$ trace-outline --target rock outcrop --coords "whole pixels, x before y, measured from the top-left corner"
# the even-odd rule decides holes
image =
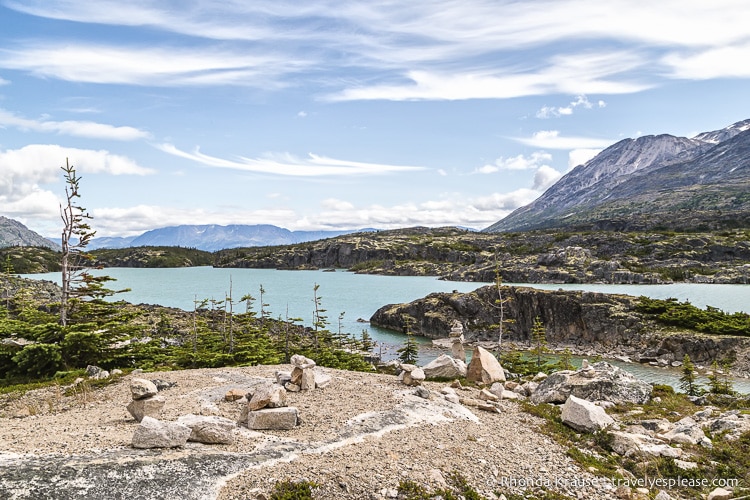
[[[539,384],[531,397],[531,401],[536,404],[543,403],[563,403],[571,396],[594,402],[599,401],[608,401],[616,404],[627,403],[643,404],[650,400],[653,387],[649,384],[636,378],[628,372],[610,364],[602,361],[577,371],[559,371],[552,374]]]
[[[593,351],[608,355],[621,354],[637,360],[643,358],[664,358],[670,361],[681,360],[687,353],[695,363],[709,365],[714,359],[722,359],[730,352],[734,352],[736,372],[750,372],[750,337],[700,334],[696,332],[677,332],[666,330],[638,310],[639,298],[625,295],[569,290],[546,290],[511,286],[501,287],[499,297],[497,286],[483,286],[469,293],[433,293],[409,303],[384,305],[370,317],[371,325],[402,332],[402,316],[407,315],[415,319],[412,329],[414,334],[436,339],[446,338],[457,320],[464,325],[464,333],[468,341],[497,341],[497,326],[500,322],[499,309],[496,304],[501,298],[504,302],[504,321],[503,343],[513,343],[520,346],[529,345],[534,319],[538,316],[545,325],[547,343],[551,346],[570,347],[574,350]]]

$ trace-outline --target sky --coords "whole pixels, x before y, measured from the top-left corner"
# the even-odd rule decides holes
[[[688,137],[750,118],[750,4],[745,0],[554,0],[274,1],[210,0],[0,0],[0,213],[47,237],[58,237],[61,231],[60,206],[66,192],[61,167],[69,160],[80,177],[81,204],[89,213],[98,236],[133,236],[155,228],[187,224],[272,224],[294,230],[459,226],[482,229],[536,198],[568,171],[621,139],[664,133]]]

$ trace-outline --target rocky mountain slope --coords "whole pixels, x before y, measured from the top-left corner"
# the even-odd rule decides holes
[[[0,248],[5,247],[20,246],[24,247],[28,246],[41,247],[56,250],[60,250],[60,246],[43,237],[37,233],[29,229],[21,223],[15,220],[0,215]]]
[[[225,226],[214,224],[207,225],[186,225],[165,227],[148,231],[135,237],[119,238],[94,238],[89,245],[90,250],[102,248],[118,248],[152,246],[177,246],[214,252],[222,249],[253,246],[285,245],[327,238],[350,233],[354,231],[293,231],[273,225],[231,225]]]
[[[561,228],[637,230],[659,228],[679,229],[745,227],[750,225],[750,141],[750,120],[744,120],[721,130],[702,133],[692,138],[676,137],[669,135],[646,136],[621,141],[606,149],[588,162],[573,169],[535,201],[487,228],[486,232],[523,231],[544,228]]]

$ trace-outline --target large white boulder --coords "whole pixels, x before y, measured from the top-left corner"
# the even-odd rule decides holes
[[[455,378],[466,377],[467,371],[467,366],[465,362],[445,354],[444,353],[423,367],[422,370],[427,378]]]
[[[234,433],[237,424],[233,421],[219,416],[207,416],[188,414],[178,418],[177,422],[190,428],[191,432],[188,441],[198,442],[208,444],[232,444],[235,438]]]
[[[284,387],[276,384],[268,384],[259,386],[248,403],[246,408],[250,411],[255,411],[264,408],[276,408],[286,406],[286,391]]]
[[[181,447],[185,445],[191,433],[190,427],[174,422],[165,422],[146,416],[145,416],[134,432],[131,445],[135,448],[147,449],[154,448],[168,448]]]
[[[131,395],[133,400],[139,400],[154,396],[158,393],[157,386],[151,381],[140,378],[135,378],[131,380],[130,387]]]
[[[505,382],[506,378],[501,364],[493,354],[481,347],[476,346],[473,351],[471,362],[468,365],[466,378],[471,381],[480,382],[484,384],[489,385],[495,382]]]
[[[142,399],[132,400],[127,406],[127,410],[137,422],[141,422],[146,416],[158,419],[160,417],[166,402],[163,397],[159,395]]]
[[[563,423],[581,432],[594,432],[604,429],[614,423],[614,419],[607,414],[602,407],[598,406],[591,402],[578,398],[574,396],[570,396],[563,406],[561,417]]]
[[[281,408],[268,408],[257,411],[248,412],[246,424],[249,429],[254,430],[291,430],[297,425],[298,417],[298,412],[296,407],[283,407]]]
[[[627,403],[643,404],[649,401],[653,389],[652,385],[636,378],[628,372],[606,362],[602,361],[576,371],[559,371],[552,374],[539,384],[531,397],[531,401],[536,404],[543,403],[564,403],[570,395],[590,401],[610,401],[616,404]]]

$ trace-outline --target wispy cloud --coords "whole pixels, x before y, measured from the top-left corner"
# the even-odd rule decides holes
[[[623,0],[596,3],[577,0],[550,0],[520,4],[514,1],[468,0],[464,2],[427,1],[404,4],[395,0],[337,3],[325,0],[303,4],[272,0],[248,2],[217,2],[213,0],[188,0],[178,3],[147,0],[137,2],[64,0],[52,3],[42,0],[10,0],[4,5],[30,15],[85,23],[152,28],[153,32],[178,33],[190,41],[190,47],[165,47],[158,37],[141,45],[104,46],[85,42],[85,29],[64,44],[31,37],[1,51],[0,66],[71,81],[169,86],[242,85],[269,89],[298,84],[301,71],[319,86],[315,92],[332,100],[443,100],[514,97],[553,94],[613,94],[637,92],[660,84],[666,78],[691,78],[749,77],[746,67],[735,62],[748,59],[747,28],[750,16],[744,0],[716,0],[709,2],[666,0],[644,4]],[[556,111],[563,115],[569,106],[559,106]],[[586,47],[600,47],[594,54]]]
[[[309,153],[307,157],[302,158],[286,153],[270,154],[262,158],[249,158],[241,157],[231,160],[203,154],[197,148],[192,152],[183,151],[171,144],[162,144],[157,146],[162,151],[172,155],[191,160],[206,166],[285,176],[309,177],[316,176],[365,175],[382,174],[392,172],[417,171],[427,169],[420,166],[388,165],[335,159]]]
[[[581,137],[566,137],[556,130],[537,131],[530,137],[522,137],[512,138],[516,141],[523,144],[535,147],[547,149],[567,149],[571,150],[578,149],[585,149],[604,148],[612,145],[615,141],[604,139]]]
[[[0,126],[9,126],[24,130],[98,139],[108,139],[126,141],[141,139],[147,139],[151,136],[148,132],[129,126],[116,126],[88,121],[56,121],[44,119],[29,119],[18,116],[0,108]]]
[[[0,50],[0,67],[27,71],[41,77],[53,77],[61,80],[90,83],[144,85],[172,87],[183,86],[197,86],[232,85],[261,87],[265,89],[287,86],[278,78],[282,75],[297,72],[309,63],[292,58],[287,54],[272,54],[254,55],[239,49],[232,50],[210,47],[176,47],[116,46],[75,42],[63,44],[56,42],[38,42],[28,45]]]

